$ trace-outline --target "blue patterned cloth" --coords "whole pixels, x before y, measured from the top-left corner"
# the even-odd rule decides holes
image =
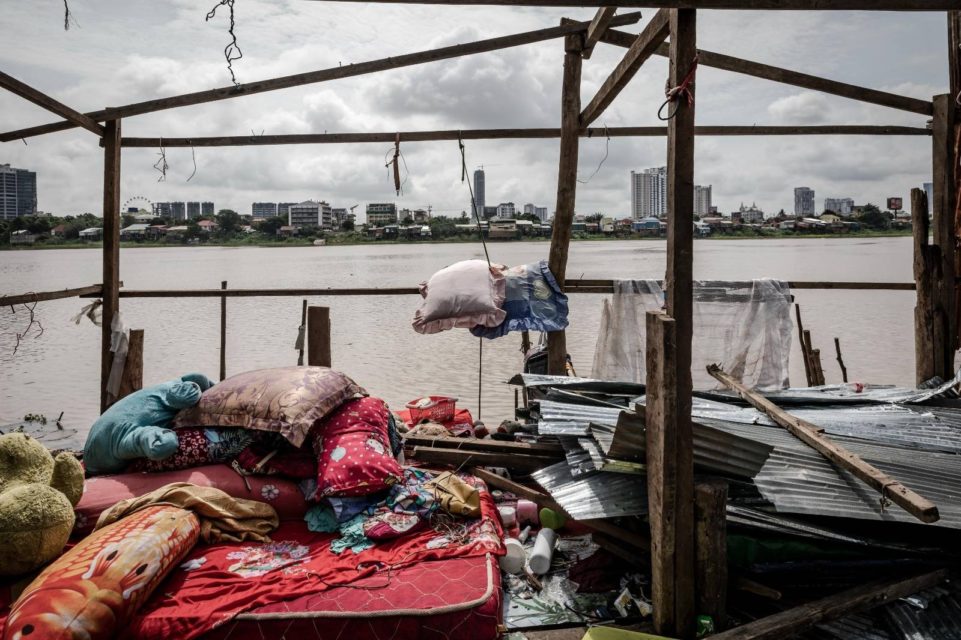
[[[556,280],[550,271],[546,259],[536,263],[510,268],[506,274],[506,294],[503,310],[507,313],[504,321],[496,327],[476,326],[469,330],[474,336],[492,339],[501,337],[512,331],[527,331],[552,332],[565,329],[568,325],[568,298],[561,290]]]

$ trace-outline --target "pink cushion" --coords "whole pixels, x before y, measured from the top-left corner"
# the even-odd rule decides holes
[[[294,366],[250,371],[238,374],[218,383],[203,393],[197,405],[182,411],[175,418],[173,428],[202,426],[239,427],[280,433],[297,448],[304,443],[311,428],[347,399],[366,394],[364,390],[344,374],[325,367],[298,367]]]
[[[249,491],[242,476],[227,465],[219,464],[174,471],[154,473],[129,473],[88,478],[85,483],[84,494],[75,508],[76,518],[74,533],[84,535],[91,531],[101,513],[119,501],[140,496],[173,482],[186,482],[201,486],[217,488],[234,497],[263,501],[273,506],[282,520],[294,520],[303,518],[308,505],[296,483],[274,476],[248,476]]]
[[[469,260],[453,264],[435,273],[428,282],[421,285],[421,293],[425,299],[415,315],[412,325],[416,332],[430,334],[454,328],[471,328],[478,325],[493,327],[500,325],[506,317],[506,312],[502,309],[506,295],[506,266],[500,265],[489,266],[484,260]]]
[[[363,398],[347,402],[317,428],[314,443],[314,448],[318,461],[317,475],[318,483],[316,498],[333,496],[361,496],[379,492],[400,481],[403,476],[402,467],[392,455],[388,434],[388,408],[382,400],[374,398]]]

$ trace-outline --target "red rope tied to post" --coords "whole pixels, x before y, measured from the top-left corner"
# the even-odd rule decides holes
[[[667,121],[674,117],[676,110],[670,111],[667,117],[662,117],[663,108],[673,102],[677,102],[682,98],[686,98],[688,106],[694,106],[694,95],[690,88],[695,79],[696,71],[698,64],[698,55],[695,55],[690,68],[679,85],[675,87],[665,90],[666,100],[662,104],[658,111],[658,118],[663,121]]]

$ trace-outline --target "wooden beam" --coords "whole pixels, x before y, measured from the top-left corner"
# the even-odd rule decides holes
[[[944,11],[956,8],[956,0],[619,0],[618,7],[685,9],[738,10],[844,10],[869,11]],[[416,0],[421,4],[456,6],[470,5],[556,7],[592,7],[605,6],[609,0]],[[373,0],[384,4],[407,4],[412,0]],[[364,2],[369,0],[330,0],[336,2]]]
[[[165,137],[128,137],[123,139],[122,146],[141,148],[259,146],[318,144],[393,143],[399,135],[401,142],[420,142],[493,139],[551,139],[560,137],[560,128],[516,128],[512,129],[450,130],[367,133],[286,134],[251,136],[226,136],[187,138]],[[894,125],[735,125],[731,126],[699,126],[694,128],[696,136],[771,136],[826,135],[931,136],[931,130],[924,127],[913,127]],[[636,127],[595,127],[581,128],[578,133],[579,137],[662,137],[667,135],[667,127],[657,126]]]
[[[45,292],[31,292],[23,294],[0,296],[0,307],[4,307],[21,304],[29,304],[43,301],[47,301],[89,295],[93,297],[99,297],[102,290],[102,285],[98,284],[83,287]]]
[[[708,636],[708,640],[780,640],[801,634],[819,624],[835,620],[856,612],[871,609],[941,584],[948,576],[948,570],[941,569],[906,578],[889,578],[856,587],[732,629],[725,632]]]
[[[145,290],[131,289],[121,289],[119,298],[196,298],[245,297],[358,296],[387,296],[420,295],[418,287],[387,287],[383,288],[316,288],[220,289],[149,289]],[[869,282],[791,281],[787,283],[792,289],[803,290],[858,290],[913,291],[916,287],[914,282]],[[614,281],[609,279],[567,279],[564,285],[566,293],[580,293],[601,294],[614,292]],[[80,298],[100,298],[100,289],[93,289],[85,293],[78,294]],[[16,298],[31,296],[35,294],[24,294]]]
[[[227,320],[227,297],[222,295],[220,299],[220,349],[219,354],[220,358],[219,369],[219,380],[223,381],[226,377],[226,342]],[[221,281],[221,290],[226,290],[228,283],[227,281]]]
[[[529,443],[505,441],[489,439],[466,438],[453,436],[443,437],[416,436],[405,435],[403,439],[405,446],[434,447],[458,449],[470,451],[481,451],[497,453],[508,455],[526,455],[551,456],[558,460],[564,458],[564,450],[561,445],[548,443]]]
[[[911,209],[913,236],[913,272],[916,284],[916,303],[914,311],[916,384],[920,385],[935,376],[937,358],[935,345],[938,340],[935,330],[935,291],[933,279],[936,269],[941,265],[937,247],[929,244],[929,222],[927,196],[924,190],[915,187],[911,192]]]
[[[460,468],[473,465],[503,467],[514,470],[523,471],[534,471],[556,463],[557,457],[524,455],[506,456],[500,453],[480,451],[471,451],[453,448],[424,447],[415,446],[412,450],[410,457],[421,462],[449,465]]]
[[[64,118],[74,125],[88,130],[100,136],[104,136],[104,128],[90,117],[75,110],[34,88],[1,71],[0,72],[0,86],[15,94],[20,96],[33,103]]]
[[[761,63],[732,56],[705,50],[698,50],[699,66],[710,67],[821,92],[864,102],[925,115],[931,115],[933,111],[932,102],[867,88]],[[601,38],[602,42],[618,46],[630,47],[635,36],[626,32],[609,29]],[[668,45],[663,45],[655,51],[656,55],[668,57]]]
[[[103,138],[105,143],[104,160],[103,216],[102,281],[102,324],[101,347],[101,412],[108,407],[107,385],[112,363],[111,341],[112,323],[119,310],[119,288],[120,245],[119,230],[120,226],[121,138],[121,120],[109,120],[106,124]]]
[[[689,481],[693,485],[693,464],[691,452],[690,474],[683,468],[678,421],[676,321],[663,314],[650,311],[646,318],[647,337],[646,342],[647,396],[645,411],[646,464],[651,544],[651,569],[654,628],[661,635],[688,637],[694,620],[685,625],[681,621],[682,616],[694,618],[693,486],[688,493],[683,486]],[[687,524],[686,528],[679,527],[679,521]],[[677,630],[684,625],[688,630]]]
[[[307,366],[317,366],[332,367],[330,307],[314,306],[309,306],[307,312]]]
[[[695,559],[696,575],[697,613],[710,616],[714,621],[716,629],[724,629],[727,625],[727,586],[728,582],[726,522],[726,510],[728,487],[726,482],[719,480],[707,480],[699,482],[695,485]]]
[[[955,274],[957,237],[955,223],[957,188],[954,158],[956,105],[954,97],[946,94],[934,97],[934,114],[932,123],[933,193],[933,203],[929,203],[932,215],[932,233],[934,246],[938,246],[940,265],[935,273],[936,301],[934,322],[943,331],[944,339],[935,344],[936,353],[936,374],[946,380],[954,375],[954,359],[957,339],[956,294]]]
[[[530,44],[582,33],[588,29],[590,22],[581,22],[505,36],[492,38],[359,63],[345,65],[299,74],[145,101],[85,114],[94,121],[135,116],[175,108],[229,99],[356,76]],[[69,121],[61,121],[0,134],[0,142],[11,141],[74,128],[75,124]],[[634,12],[616,16],[611,20],[612,25],[627,25],[636,23],[640,18],[640,13]]]
[[[914,492],[892,477],[863,460],[855,454],[828,438],[821,428],[807,421],[791,415],[760,394],[749,389],[713,363],[707,367],[708,373],[730,389],[736,392],[738,396],[769,417],[775,422],[820,453],[831,462],[846,470],[925,523],[936,522],[939,518],[938,508],[930,501]]]
[[[561,127],[556,208],[553,222],[548,264],[550,270],[559,283],[565,282],[569,248],[575,208],[579,143],[579,120],[582,59],[581,54],[583,38],[579,34],[566,36],[561,103]],[[552,375],[565,375],[567,366],[566,333],[562,330],[548,333],[548,373]]]
[[[587,127],[596,120],[627,85],[643,64],[665,40],[669,34],[669,26],[668,11],[663,9],[655,14],[641,33],[637,36],[625,55],[599,89],[594,97],[580,115],[580,127]]]
[[[586,59],[590,58],[594,47],[599,40],[600,36],[607,30],[617,10],[617,6],[606,6],[598,9],[587,30],[584,42],[584,48],[582,51],[582,57]]]
[[[130,394],[143,388],[143,363],[144,329],[131,329],[129,334],[128,351],[116,401]]]

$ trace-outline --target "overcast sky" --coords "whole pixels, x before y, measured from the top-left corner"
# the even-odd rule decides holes
[[[137,117],[124,121],[123,134],[135,136],[190,136],[378,131],[558,126],[563,45],[556,41]],[[4,1],[0,23],[0,69],[83,112],[230,84],[222,51],[228,41],[226,8],[208,23],[203,20],[214,0],[68,0],[76,23],[64,32],[62,0]],[[410,208],[433,206],[435,214],[458,215],[469,203],[456,142],[402,144],[407,169],[403,196],[397,197],[384,163],[391,144],[331,145],[196,149],[196,176],[186,183],[194,167],[189,147],[167,150],[167,181],[158,183],[157,149],[128,149],[123,152],[122,200],[138,196],[152,200],[213,200],[217,207],[249,212],[251,201],[326,200],[336,207],[388,200]],[[594,9],[470,8],[341,3],[304,0],[236,0],[236,32],[244,57],[233,65],[241,83],[556,25],[562,16],[590,20]],[[698,14],[699,47],[923,99],[947,91],[946,32],[944,13],[754,12],[703,11]],[[698,138],[694,181],[713,185],[714,203],[725,213],[752,201],[769,213],[792,208],[794,186],[815,188],[818,208],[826,197],[852,197],[859,203],[909,195],[909,189],[931,179],[929,137],[806,137]],[[925,126],[925,117],[702,67],[697,76],[697,123],[705,125],[796,124],[893,124]],[[75,130],[0,145],[0,162],[37,171],[39,209],[59,214],[100,211],[102,204],[102,153],[93,134]],[[486,166],[487,202],[533,203],[555,209],[558,141],[467,141],[467,167]],[[598,175],[577,189],[577,212],[629,216],[629,172],[665,164],[664,138],[614,139]],[[655,57],[649,61],[595,125],[656,125],[667,72],[667,59]],[[47,112],[10,94],[0,92],[0,129],[9,130],[53,121]],[[583,71],[582,101],[588,101],[625,51],[600,44]],[[582,141],[579,173],[586,180],[606,153],[604,139]],[[638,32],[654,10],[645,10],[642,23],[627,28]]]

